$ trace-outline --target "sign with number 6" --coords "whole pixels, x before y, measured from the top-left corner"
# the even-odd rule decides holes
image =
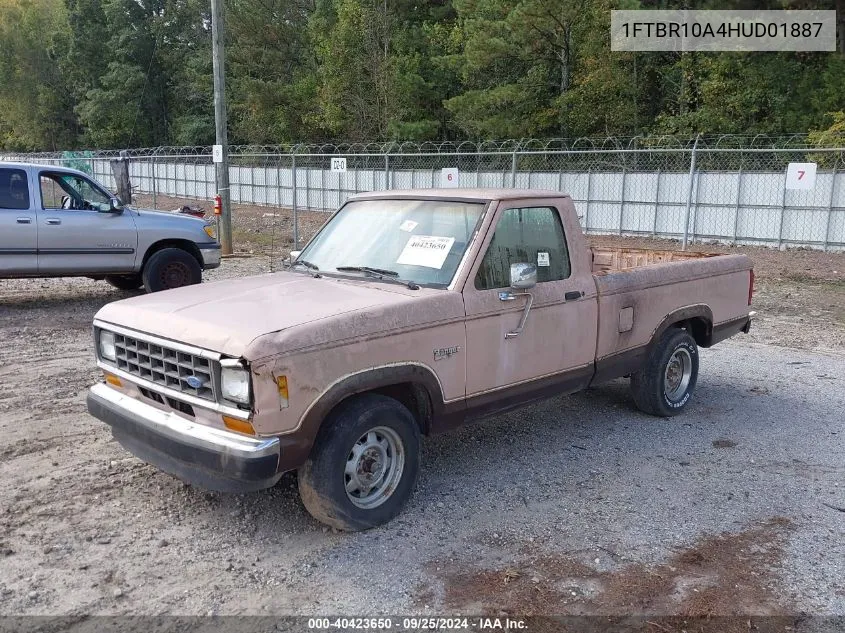
[[[809,190],[815,186],[817,163],[789,163],[786,175],[786,189],[803,190]]]
[[[459,172],[458,168],[443,168],[441,171],[441,187],[446,188],[455,188],[459,186]]]

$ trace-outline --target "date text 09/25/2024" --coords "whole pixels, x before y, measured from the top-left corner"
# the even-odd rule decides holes
[[[529,627],[524,619],[516,618],[474,617],[413,617],[391,618],[392,617],[308,618],[308,630],[357,630],[382,631],[386,630],[409,631],[435,631],[458,630],[478,631],[497,630],[525,630]]]

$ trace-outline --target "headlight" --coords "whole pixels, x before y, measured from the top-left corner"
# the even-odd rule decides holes
[[[203,227],[205,232],[211,239],[216,239],[215,232],[215,226],[212,224],[207,224]]]
[[[221,372],[221,389],[223,398],[230,401],[248,405],[250,402],[250,379],[248,370],[240,367],[222,367]]]
[[[116,362],[115,336],[113,332],[102,330],[101,329],[99,337],[99,350],[101,358],[114,362]]]

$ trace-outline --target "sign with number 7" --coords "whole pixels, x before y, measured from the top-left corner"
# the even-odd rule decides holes
[[[817,163],[790,163],[787,168],[785,185],[786,189],[805,190],[812,189],[815,184]]]

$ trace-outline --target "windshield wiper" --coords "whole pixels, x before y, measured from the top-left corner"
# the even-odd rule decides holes
[[[302,259],[298,259],[293,262],[292,267],[300,264],[312,270],[319,270],[319,267],[311,262]]]
[[[301,265],[308,269],[306,272],[310,275],[315,278],[319,278],[322,276],[317,272],[319,269],[319,267],[311,262],[302,259],[298,259],[290,265],[290,269],[293,269],[296,265]]]
[[[386,275],[392,277],[398,277],[399,273],[395,271],[385,269],[362,266],[338,266],[335,270],[342,271],[349,271],[370,273],[376,275]]]
[[[337,266],[336,270],[342,272],[362,272],[386,281],[391,281],[399,283],[412,290],[417,290],[421,287],[411,280],[406,280],[399,278],[399,273],[395,271],[384,269],[361,266]]]

